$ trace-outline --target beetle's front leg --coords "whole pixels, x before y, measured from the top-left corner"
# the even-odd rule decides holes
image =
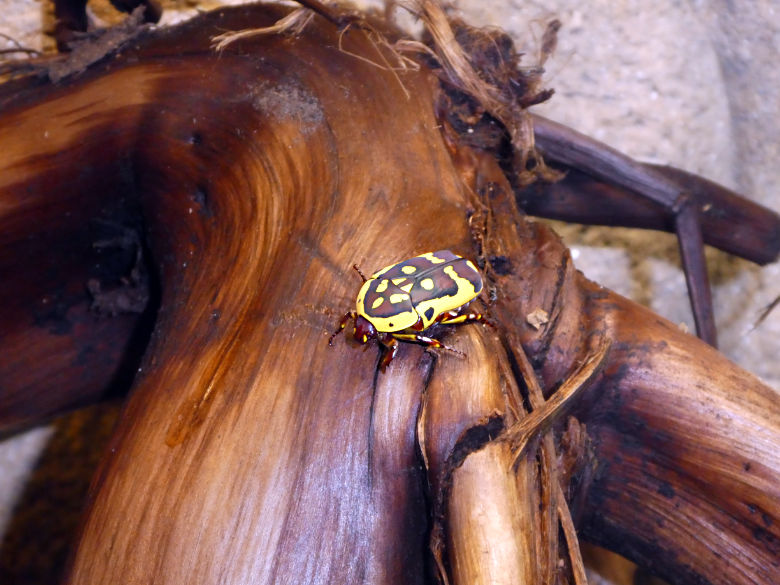
[[[384,372],[386,367],[389,365],[396,355],[398,347],[398,341],[396,340],[394,335],[385,335],[379,339],[380,343],[384,350],[379,366],[380,371]]]
[[[342,318],[339,323],[338,329],[330,336],[328,341],[328,345],[332,345],[333,339],[346,328],[346,326],[350,319],[354,321],[357,317],[355,311],[348,311]]]

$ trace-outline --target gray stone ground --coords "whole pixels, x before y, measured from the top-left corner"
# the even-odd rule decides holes
[[[501,24],[517,38],[529,40],[529,57],[547,19],[556,15],[563,23],[556,55],[547,65],[548,77],[557,94],[537,111],[603,141],[640,160],[671,164],[720,182],[773,209],[780,210],[780,70],[775,63],[780,50],[780,4],[761,1],[733,3],[719,0],[689,2],[624,0],[620,2],[557,0],[550,2],[473,2],[474,12],[464,11],[473,20]],[[673,236],[651,232],[557,225],[559,231],[577,256],[574,263],[589,277],[649,307],[670,320],[693,327]],[[780,310],[773,313],[758,329],[752,327],[762,309],[780,294],[780,264],[761,269],[713,250],[708,251],[721,349],[727,356],[776,387],[780,386]]]
[[[547,2],[510,0],[460,0],[464,16],[474,23],[502,26],[514,36],[532,63],[545,23],[555,16],[563,22],[557,53],[547,64],[548,84],[556,89],[555,97],[536,111],[599,139],[641,160],[672,164],[724,184],[769,207],[780,211],[780,68],[776,67],[780,46],[780,7],[775,0],[702,0],[645,2],[640,0],[551,0]],[[661,315],[693,328],[674,238],[664,234],[623,229],[588,228],[557,223],[556,228],[572,249],[576,265],[590,278],[652,308]],[[734,361],[776,387],[780,385],[780,307],[757,328],[753,327],[762,309],[780,294],[780,263],[761,268],[708,249],[721,350]],[[46,451],[47,441],[73,423],[60,421],[56,426],[36,428],[0,442],[0,543],[19,499],[30,492],[29,471]],[[41,47],[48,41],[40,34],[52,21],[46,6],[35,0],[3,0],[0,30],[28,46]],[[187,10],[165,14],[168,22],[195,11],[183,1],[177,4]],[[0,38],[0,49],[8,45]]]

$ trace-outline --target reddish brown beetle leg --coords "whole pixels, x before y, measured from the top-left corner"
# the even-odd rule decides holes
[[[394,336],[390,336],[388,335],[386,339],[381,339],[380,342],[384,351],[379,366],[380,371],[384,372],[386,367],[389,365],[396,355],[398,347],[398,342]]]
[[[346,326],[350,319],[354,320],[357,317],[354,311],[348,311],[342,318],[340,322],[337,330],[329,337],[328,344],[331,345],[334,338],[346,328]]]
[[[444,312],[438,319],[439,323],[448,325],[452,325],[469,322],[487,322],[481,313],[467,313],[459,314],[457,310]]]

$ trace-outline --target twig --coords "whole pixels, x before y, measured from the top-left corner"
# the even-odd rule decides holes
[[[562,489],[559,483],[557,486],[558,498],[557,498],[560,523],[566,542],[573,574],[575,585],[587,585],[587,578],[576,532],[569,507]]]
[[[780,305],[780,294],[775,299],[768,304],[762,311],[758,318],[750,330],[751,331],[759,327],[772,311]]]
[[[212,46],[218,51],[224,50],[227,46],[240,39],[267,34],[281,34],[290,32],[295,35],[300,34],[315,14],[311,10],[304,8],[298,8],[279,20],[271,26],[259,28],[251,28],[233,32],[227,32],[212,38]]]
[[[514,466],[530,443],[530,439],[539,434],[548,430],[560,416],[566,407],[570,406],[572,399],[585,389],[605,365],[610,343],[604,340],[593,353],[591,353],[572,375],[567,378],[549,400],[544,401],[525,417],[510,428],[504,436],[504,440],[509,441],[515,451],[515,457],[513,462]],[[522,350],[513,353],[528,386],[532,404],[537,401],[532,397],[542,392],[535,375],[531,376],[525,375],[525,371],[533,372],[533,368]]]
[[[43,53],[40,51],[35,49],[24,47],[19,41],[7,34],[0,32],[0,38],[3,38],[15,45],[16,48],[0,49],[0,54],[26,53],[26,54],[39,56]]]
[[[712,304],[701,236],[701,229],[697,211],[691,204],[691,198],[679,185],[655,169],[643,164],[596,140],[581,134],[565,126],[539,116],[533,116],[534,132],[540,147],[547,158],[584,171],[596,177],[640,194],[661,205],[675,218],[675,228],[678,238],[698,335],[713,346],[717,345]]]

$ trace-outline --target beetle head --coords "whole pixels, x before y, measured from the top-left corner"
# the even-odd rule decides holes
[[[377,330],[364,316],[359,316],[355,319],[354,328],[354,339],[361,343],[366,343],[370,340],[377,338]]]

